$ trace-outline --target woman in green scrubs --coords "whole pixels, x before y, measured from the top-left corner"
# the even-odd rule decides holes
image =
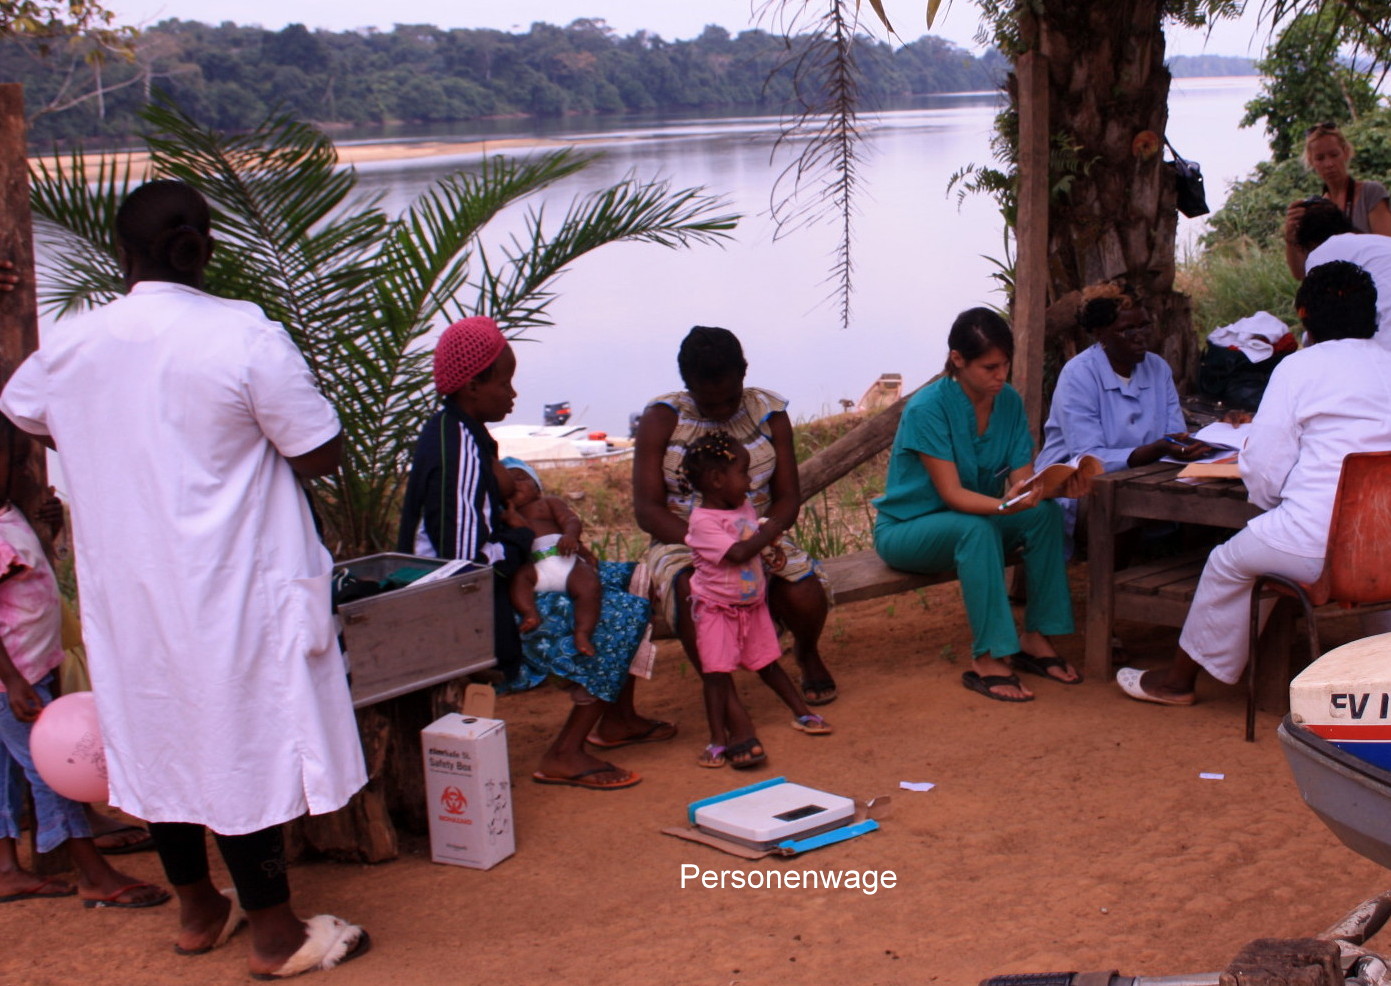
[[[916,393],[904,408],[893,446],[884,495],[876,500],[875,549],[892,568],[928,574],[955,569],[973,633],[973,669],[962,674],[965,687],[999,701],[1022,702],[1034,698],[1015,673],[1022,670],[1068,684],[1080,683],[1081,675],[1055,652],[1047,637],[1074,631],[1065,566],[1062,514],[1056,502],[1040,500],[1037,491],[1019,496],[1020,487],[1033,475],[1034,448],[1020,396],[1007,382],[1015,345],[1009,325],[993,310],[977,307],[960,314],[951,328],[946,375]],[[1005,581],[1005,555],[1018,549],[1023,558],[1028,596],[1023,633],[1016,633]]]

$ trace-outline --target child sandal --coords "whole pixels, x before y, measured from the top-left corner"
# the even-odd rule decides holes
[[[707,768],[720,768],[725,766],[727,761],[724,755],[726,747],[720,745],[710,744],[705,747],[697,762],[699,766]]]
[[[799,716],[791,722],[792,728],[810,735],[827,735],[834,732],[834,728],[821,716],[813,714]]]

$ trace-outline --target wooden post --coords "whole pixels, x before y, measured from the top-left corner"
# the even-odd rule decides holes
[[[1036,438],[1041,434],[1045,315],[1048,302],[1048,221],[1049,207],[1048,58],[1038,50],[1029,50],[1016,61],[1019,117],[1017,243],[1013,321],[1016,348],[1012,381],[1023,397],[1027,418]]]
[[[22,84],[4,83],[0,85],[0,260],[9,260],[21,280],[11,292],[0,292],[0,387],[38,344],[37,300],[26,146],[26,127]],[[8,455],[8,489],[0,493],[0,501],[7,497],[32,519],[48,490],[44,447],[2,421],[0,427],[11,433],[10,440],[0,440],[0,455]],[[38,876],[49,876],[72,868],[65,846],[45,855],[36,851],[37,824],[31,831],[31,868]],[[52,547],[47,525],[34,525],[51,557]]]
[[[21,280],[12,292],[0,292],[0,384],[8,380],[21,361],[39,345],[32,223],[30,209],[23,88],[19,83],[0,83],[0,260],[10,260]],[[31,519],[47,490],[44,448],[20,434],[9,460],[12,473],[9,496]]]

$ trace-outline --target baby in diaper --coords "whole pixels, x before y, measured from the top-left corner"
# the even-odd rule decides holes
[[[592,635],[600,613],[601,587],[596,568],[597,559],[580,540],[583,525],[580,519],[562,498],[543,495],[538,473],[523,460],[508,456],[502,462],[514,484],[511,506],[522,516],[535,535],[531,550],[531,560],[517,571],[510,581],[511,602],[521,619],[519,630],[524,634],[538,627],[542,621],[536,605],[536,593],[552,591],[568,593],[573,603],[574,640],[577,652],[584,655],[594,655]]]

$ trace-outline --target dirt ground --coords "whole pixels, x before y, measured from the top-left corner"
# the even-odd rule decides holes
[[[334,911],[371,929],[372,953],[316,980],[349,986],[461,983],[884,984],[972,984],[991,974],[1109,968],[1148,976],[1220,969],[1249,938],[1315,934],[1388,881],[1381,869],[1341,846],[1301,802],[1274,735],[1275,717],[1262,715],[1259,743],[1243,743],[1238,690],[1202,681],[1194,709],[1171,709],[1128,702],[1110,682],[1070,687],[1030,680],[1039,698],[1027,706],[991,702],[959,686],[970,642],[954,585],[834,610],[824,648],[841,681],[841,699],[824,711],[839,730],[830,738],[799,735],[752,675],[742,685],[771,758],[763,772],[701,770],[694,762],[703,741],[698,681],[673,649],[638,694],[643,711],[681,723],[675,741],[617,751],[616,761],[645,775],[630,791],[598,792],[534,785],[528,776],[568,700],[554,688],[504,698],[515,793],[516,856],[487,872],[432,864],[419,841],[398,861],[371,867],[321,862],[296,866],[292,878],[302,912]],[[244,936],[215,953],[188,959],[172,953],[174,910],[86,911],[70,899],[0,905],[0,983],[168,986],[246,982]],[[859,798],[893,796],[879,832],[791,860],[746,861],[660,834],[661,827],[681,823],[686,803],[757,779],[778,776]],[[708,890],[680,880],[685,864],[713,870],[893,870],[897,886],[877,890]],[[1133,627],[1125,639],[1133,654],[1159,659],[1173,646],[1173,633]],[[158,862],[148,854],[125,858],[136,875],[158,878]],[[1060,639],[1062,653],[1080,662],[1081,637]],[[934,782],[927,794],[898,790],[904,780]]]

